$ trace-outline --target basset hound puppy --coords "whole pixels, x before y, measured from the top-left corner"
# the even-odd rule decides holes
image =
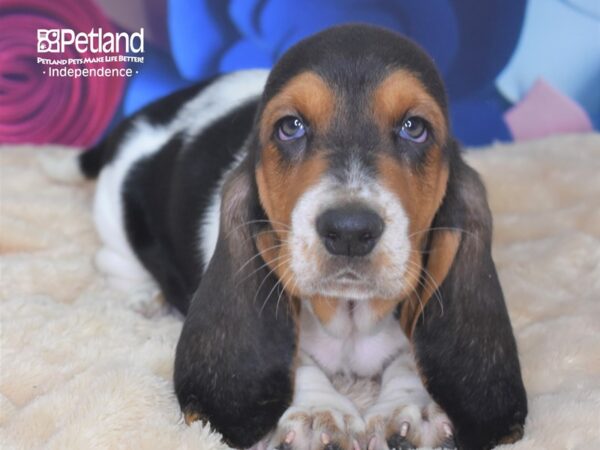
[[[152,275],[168,302],[186,316],[176,352],[174,385],[185,419],[208,421],[231,446],[291,450],[316,449],[403,449],[422,446],[481,449],[521,439],[528,408],[515,341],[491,253],[492,222],[483,186],[477,174],[465,164],[450,129],[445,89],[431,59],[412,42],[392,32],[371,26],[347,25],[325,30],[293,46],[270,71],[250,70],[223,75],[150,104],[117,127],[108,138],[80,157],[80,167],[88,177],[98,177],[94,216],[104,245],[97,258],[99,266],[127,286]],[[333,385],[338,376],[372,380],[379,389],[367,406],[361,407]]]

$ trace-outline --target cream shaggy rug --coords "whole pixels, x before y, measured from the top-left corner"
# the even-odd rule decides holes
[[[68,152],[62,148],[0,148],[0,262],[1,266],[0,417],[0,448],[156,448],[225,449],[218,435],[196,423],[189,427],[182,423],[171,380],[174,350],[181,325],[181,318],[167,312],[150,289],[143,288],[128,296],[110,289],[95,268],[92,260],[99,243],[90,219],[93,183],[63,183],[48,177],[48,166]],[[504,449],[600,449],[600,134],[559,137],[525,144],[501,145],[467,156],[486,182],[495,219],[495,256],[519,346],[530,409],[524,440]]]

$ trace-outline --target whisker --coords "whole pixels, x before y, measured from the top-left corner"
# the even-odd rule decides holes
[[[473,237],[478,240],[482,239],[478,235],[471,231],[458,227],[430,227],[422,230],[416,231],[408,235],[408,239],[418,234],[424,233],[432,231],[455,231],[469,235]]]
[[[282,222],[277,221],[273,221],[266,219],[256,219],[254,220],[246,221],[240,224],[239,224],[229,231],[226,237],[229,237],[230,234],[236,231],[241,227],[248,226],[254,224],[264,223],[273,225],[274,224],[278,224],[284,227],[280,229],[273,228],[273,230],[262,230],[266,232],[271,231],[289,231],[292,227]]]
[[[409,249],[409,252],[414,253],[420,255],[427,255],[433,253],[433,251],[434,249],[425,250],[411,249],[413,248]]]
[[[425,309],[418,291],[417,291],[416,287],[412,286],[411,290],[415,295],[420,305],[420,309],[422,312],[422,321],[424,324],[425,320]],[[411,275],[415,276],[418,274],[415,272],[411,271],[411,267],[407,267],[406,269],[407,273],[411,274]],[[418,281],[419,277],[417,277]]]
[[[248,259],[234,274],[234,276],[238,275],[242,270],[247,265],[251,262],[258,257],[262,255],[261,251],[256,253],[256,254]],[[283,244],[277,244],[264,249],[263,248],[263,252],[271,250],[282,247],[285,245]]]
[[[260,310],[259,315],[263,313],[262,312],[267,303],[271,296],[271,295],[276,288],[281,290],[279,294],[278,299],[276,305],[275,317],[277,317],[278,311],[279,301],[282,295],[285,291],[285,288],[286,284],[284,283],[282,289],[282,282],[284,281],[285,275],[285,274],[280,278],[279,278],[275,284],[266,297],[265,301],[262,306]]]
[[[282,283],[283,281],[283,277],[277,279],[277,281],[267,295],[265,301],[262,306],[260,310],[259,315],[263,313],[262,312],[265,306],[274,290],[278,288]],[[277,303],[276,306],[276,312],[275,316],[277,317]]]
[[[287,281],[285,281],[277,299],[275,316],[277,319],[279,304],[283,295],[286,291],[287,285],[288,287],[289,282],[294,281],[294,277],[290,276]],[[288,271],[286,271],[287,275]]]
[[[280,230],[274,230],[270,229],[272,230],[263,230],[251,235],[245,236],[245,238],[240,242],[244,243],[248,241],[250,239],[256,239],[260,234],[267,233],[278,233],[276,232]],[[280,235],[276,235],[275,239],[280,243],[288,243],[292,242],[288,239],[283,239],[278,236]]]
[[[243,278],[237,282],[236,287],[241,283],[249,278],[253,275],[255,274],[263,268],[267,266],[269,266],[269,264],[282,259],[286,257],[289,257],[289,255],[280,255],[267,262],[265,262],[262,264],[257,268]]]
[[[284,260],[279,263],[268,272],[263,279],[259,285],[257,289],[254,297],[253,302],[255,302],[262,286],[271,274],[275,272],[276,268],[277,269],[288,262],[291,261],[291,258],[285,258]],[[259,315],[261,314],[269,298],[269,296],[267,296],[263,305],[260,310]],[[278,280],[277,284],[281,281],[279,280]]]
[[[429,277],[429,279],[423,278],[419,275],[418,284],[424,289],[428,287],[433,288],[432,294],[436,299],[440,305],[443,314],[443,299],[439,291],[439,287],[436,282],[432,275],[429,273],[425,267],[422,267],[415,263],[409,260],[408,263],[412,265],[412,267],[420,271],[420,273]],[[411,274],[416,274],[416,271]]]
[[[444,315],[444,311],[443,298],[441,293],[439,289],[440,287],[434,278],[426,268],[423,268],[423,272],[425,276],[429,278],[430,287],[433,289],[432,296],[433,294],[436,298],[440,306],[441,310],[441,315],[443,316]],[[426,277],[426,279],[424,281],[428,279]]]

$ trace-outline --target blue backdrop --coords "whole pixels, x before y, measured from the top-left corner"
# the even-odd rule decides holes
[[[166,9],[167,17],[168,49],[148,46],[145,63],[139,75],[130,82],[124,99],[123,114],[131,113],[151,100],[194,81],[232,70],[254,67],[270,67],[286,49],[302,38],[332,25],[349,22],[365,22],[381,25],[401,32],[417,41],[433,56],[446,82],[450,99],[452,124],[455,134],[467,145],[486,144],[494,140],[511,140],[511,133],[503,118],[504,112],[525,94],[537,76],[548,78],[562,64],[553,48],[540,49],[544,42],[530,44],[524,25],[537,34],[555,34],[559,32],[553,21],[564,22],[568,13],[574,18],[569,29],[579,40],[593,44],[594,37],[600,44],[600,40],[581,23],[600,28],[600,3],[596,0],[431,0],[408,1],[400,0],[308,0],[302,1],[280,0],[167,0]],[[571,56],[591,60],[578,70],[588,71],[586,83],[597,81],[596,88],[600,93],[600,49],[596,58],[588,53]],[[582,103],[572,85],[582,81],[560,80],[552,85],[577,103]],[[536,71],[534,58],[527,58],[531,54],[557,60],[544,69],[551,74]],[[586,112],[598,125],[600,114],[600,98],[585,105]],[[548,4],[555,9],[540,23],[538,10],[535,16],[526,16],[533,8],[548,10]],[[519,48],[523,58],[511,62]],[[503,83],[497,82],[502,72],[504,77]],[[579,97],[590,96],[584,90]],[[569,42],[568,32],[562,38]]]

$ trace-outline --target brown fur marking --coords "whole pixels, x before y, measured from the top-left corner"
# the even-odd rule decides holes
[[[282,118],[289,115],[301,115],[309,124],[313,128],[319,131],[326,129],[329,125],[335,106],[335,95],[320,76],[313,72],[303,72],[288,81],[281,91],[272,98],[265,107],[260,120],[260,141],[264,146],[271,137],[275,123]]]
[[[426,241],[432,221],[444,197],[448,174],[448,169],[442,158],[440,147],[429,148],[429,160],[421,173],[415,173],[408,165],[404,165],[390,155],[383,155],[379,157],[379,171],[381,180],[385,186],[397,195],[409,218],[409,236],[411,251],[406,278],[406,287],[403,294],[404,298],[411,295],[418,283],[422,265],[422,256],[420,252]],[[378,304],[374,303],[372,307],[376,314],[380,314]],[[384,265],[381,270],[386,270]]]
[[[395,126],[404,118],[414,115],[422,117],[431,123],[436,133],[436,141],[445,142],[447,135],[447,128],[445,116],[438,103],[427,91],[419,79],[414,75],[403,69],[392,72],[375,89],[372,106],[375,118],[383,133],[388,133],[391,128]]]
[[[407,164],[401,163],[398,159],[386,154],[381,155],[378,162],[379,173],[384,184],[398,196],[410,219],[410,233],[416,233],[428,227],[443,198],[448,178],[448,169],[443,157],[441,148],[436,142],[444,142],[446,137],[446,127],[443,113],[435,100],[430,96],[417,78],[404,70],[392,72],[375,90],[373,107],[376,120],[385,132],[389,133],[390,129],[398,124],[409,112],[423,117],[431,123],[437,137],[432,147],[428,149],[425,162],[418,174]],[[416,239],[422,242],[424,233]],[[421,247],[413,247],[414,251]]]
[[[203,423],[208,423],[208,419],[206,418],[201,414],[197,412],[187,412],[185,413],[184,414],[184,418],[185,422],[188,426],[192,424],[192,423],[196,421],[200,421]]]
[[[424,232],[430,225],[436,212],[439,207],[444,196],[448,175],[448,169],[443,160],[440,148],[436,146],[428,150],[428,160],[420,173],[415,173],[412,168],[401,163],[390,155],[380,155],[378,165],[380,177],[384,185],[398,196],[409,218],[409,232],[412,241],[422,243],[428,234]],[[421,246],[414,246],[413,250],[421,249]]]
[[[378,321],[382,319],[392,312],[397,306],[397,302],[392,300],[384,299],[374,299],[369,301],[369,308],[371,311],[374,320]]]
[[[300,163],[287,166],[282,165],[278,149],[272,143],[264,148],[261,161],[256,170],[256,177],[260,200],[263,207],[277,234],[281,237],[287,234],[287,229],[291,223],[291,214],[300,196],[321,179],[327,167],[326,161],[318,154]]]
[[[430,246],[429,260],[426,268],[428,275],[425,275],[425,281],[420,291],[414,293],[404,305],[400,321],[402,327],[409,338],[412,336],[418,319],[422,313],[425,306],[434,296],[433,294],[442,283],[446,277],[452,265],[457,252],[461,237],[459,231],[445,230],[432,231],[433,235]]]
[[[315,315],[322,324],[328,324],[334,317],[339,306],[339,300],[334,298],[325,297],[318,295],[311,298],[310,300],[313,311]]]
[[[270,236],[263,237],[256,242],[265,260],[283,282],[284,287],[290,295],[294,295],[293,289],[295,284],[289,262],[290,255],[288,245],[284,244],[274,249],[266,250],[279,242],[286,242],[291,221],[291,215],[296,203],[302,194],[321,179],[327,167],[325,159],[316,151],[313,156],[295,164],[283,163],[279,150],[272,140],[273,130],[277,121],[288,115],[300,115],[306,119],[314,130],[325,130],[330,122],[335,104],[335,98],[333,93],[319,76],[311,72],[304,72],[290,80],[266,105],[260,121],[260,137],[262,149],[259,162],[255,173],[260,201],[271,223]]]
[[[498,441],[498,444],[502,445],[505,444],[510,444],[514,443],[518,441],[523,437],[524,433],[524,429],[522,425],[516,424],[511,427],[510,432],[507,436],[505,436]]]
[[[444,114],[436,100],[431,97],[422,84],[415,76],[405,70],[397,70],[386,77],[374,91],[372,108],[375,119],[383,133],[387,133],[403,119],[412,115],[417,115],[427,120],[434,129],[435,141],[431,148],[427,149],[426,159],[418,173],[408,163],[404,164],[398,159],[386,154],[379,156],[378,167],[380,177],[384,185],[397,195],[409,218],[409,236],[411,244],[411,252],[408,272],[406,276],[407,285],[402,296],[415,297],[419,280],[422,264],[421,250],[428,235],[428,230],[435,214],[441,203],[444,196],[448,178],[448,168],[443,157],[441,147],[436,143],[446,141],[447,128]],[[374,300],[370,305],[374,314],[379,316],[388,312],[388,305]],[[405,305],[405,309],[415,308],[410,305]]]

